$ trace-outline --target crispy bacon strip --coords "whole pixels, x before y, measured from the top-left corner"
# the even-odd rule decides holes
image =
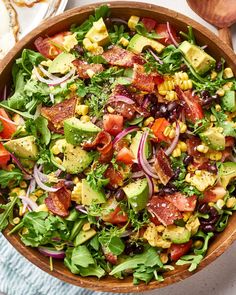
[[[104,68],[101,64],[89,64],[85,62],[78,59],[77,59],[72,62],[73,64],[77,69],[77,74],[78,74],[80,78],[86,79],[90,78],[88,71],[91,71],[95,73],[96,74],[101,72],[105,69]]]
[[[111,189],[118,188],[118,187],[123,185],[123,177],[121,173],[117,170],[114,169],[112,165],[109,165],[109,166],[105,172],[104,175],[105,178],[109,178],[109,183],[107,187]]]
[[[142,57],[122,48],[118,46],[113,46],[113,47],[102,54],[102,56],[109,64],[118,66],[127,67],[133,67],[135,63],[136,64],[144,64],[144,61]]]
[[[63,217],[67,217],[69,214],[69,210],[68,210],[71,204],[71,192],[68,190],[66,188],[63,182],[60,182],[54,187],[59,188],[58,191],[52,193],[52,192],[49,193],[47,198],[45,199],[45,203],[47,207],[49,210],[50,211],[56,215]]]
[[[132,84],[135,87],[140,90],[148,92],[153,92],[154,90],[155,85],[153,76],[149,74],[145,73],[145,70],[143,66],[138,64],[134,64],[134,68]]]
[[[166,185],[172,177],[174,174],[174,173],[171,167],[169,159],[165,154],[165,153],[162,148],[157,152],[156,159],[154,165],[155,170],[156,170],[159,177],[162,183],[162,184]]]
[[[60,103],[53,105],[55,106],[49,107],[42,107],[41,112],[42,116],[43,116],[49,120],[49,122],[51,122],[56,129],[59,129],[63,127],[63,124],[64,120],[70,118],[74,116],[77,102],[76,96]]]

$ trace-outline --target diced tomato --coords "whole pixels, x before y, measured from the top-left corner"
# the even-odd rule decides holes
[[[192,136],[194,137],[188,138],[186,142],[188,150],[187,151],[190,156],[197,157],[201,157],[202,155],[202,153],[198,152],[196,148],[197,148],[197,146],[201,144],[201,142],[200,138],[196,137]]]
[[[167,141],[168,139],[164,134],[164,130],[167,129],[165,128],[171,124],[164,118],[158,118],[158,120],[157,118],[151,128],[155,136],[161,141]]]
[[[225,146],[228,147],[233,147],[235,142],[233,137],[227,136],[226,138],[226,142]]]
[[[128,165],[133,163],[134,157],[134,156],[131,150],[130,151],[127,147],[123,147],[118,153],[116,159],[116,160],[124,163]]]
[[[199,199],[199,202],[202,203],[216,202],[220,199],[223,199],[227,192],[226,191],[220,184],[217,184],[215,187],[208,189],[204,192],[204,197]]]
[[[181,193],[178,192],[167,196],[164,198],[170,202],[182,212],[186,211],[189,212],[193,212],[196,206],[197,198],[195,195],[189,197]]]
[[[186,118],[191,122],[194,123],[198,120],[203,119],[204,115],[203,110],[201,106],[199,98],[197,95],[193,95],[191,91],[190,90],[186,91],[182,91],[179,86],[177,86],[175,87],[177,94],[178,98],[183,101],[184,101],[184,110]]]
[[[50,37],[45,38],[39,37],[35,40],[34,44],[36,48],[41,54],[47,58],[52,59],[53,59],[59,55],[62,51],[61,47],[63,46],[64,38],[66,36],[71,35],[71,32],[63,32]]]
[[[107,169],[104,174],[104,177],[109,179],[109,184],[106,186],[112,189],[114,188],[118,188],[118,187],[123,185],[123,177],[121,173],[118,170],[114,169],[112,165],[110,165]]]
[[[173,44],[173,43],[168,33],[167,26],[168,25],[164,23],[162,24],[158,24],[155,29],[157,34],[161,36],[161,38],[157,41],[165,45],[168,45]],[[178,42],[180,41],[174,28],[170,25],[170,30],[174,39]]]
[[[159,85],[163,83],[164,81],[164,80],[163,76],[156,74],[157,75],[153,76],[154,83],[157,85]]]
[[[115,210],[111,212],[107,215],[105,215],[101,218],[106,222],[110,222],[108,223],[115,224],[126,223],[128,221],[128,217],[126,213],[122,211],[119,205],[114,209]]]
[[[153,196],[148,205],[148,210],[151,214],[156,216],[159,221],[165,226],[173,224],[175,220],[182,219],[182,215],[178,209],[171,203],[163,197],[157,196]]]
[[[157,23],[154,19],[150,18],[142,18],[141,20],[145,27],[148,32],[152,31],[156,27]]]
[[[0,120],[3,127],[3,129],[1,133],[0,132],[0,137],[4,139],[10,139],[12,135],[12,134],[16,132],[17,128],[16,124],[12,121],[11,120],[6,112],[3,108],[0,108]],[[3,119],[5,118],[6,120]]]
[[[111,134],[111,135],[115,136],[121,132],[123,128],[123,124],[124,120],[123,116],[119,115],[109,114],[103,116],[103,122],[104,130]]]
[[[189,241],[189,242],[182,244],[172,244],[170,248],[168,250],[169,255],[170,253],[170,257],[172,261],[176,261],[182,257],[184,255],[188,253],[191,248],[192,244],[192,240]]]
[[[4,147],[2,143],[0,143],[0,167],[2,168],[6,167],[7,164],[10,159],[10,154]]]

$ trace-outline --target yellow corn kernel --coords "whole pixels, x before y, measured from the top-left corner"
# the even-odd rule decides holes
[[[14,193],[18,195],[21,189],[18,187],[14,188],[11,190],[11,193]]]
[[[57,155],[61,152],[58,146],[56,145],[55,145],[51,148],[51,152],[55,155]]]
[[[219,112],[220,112],[222,108],[221,107],[219,104],[216,104],[215,107],[216,111]]]
[[[217,161],[221,160],[222,156],[222,152],[218,151],[214,152],[216,151],[212,152],[210,152],[209,157],[210,160],[214,160]]]
[[[138,23],[140,19],[140,17],[136,16],[131,16],[129,20],[128,21],[128,26],[131,30],[135,30],[135,28]]]
[[[187,182],[191,182],[191,175],[192,174],[188,173],[185,178],[186,183]]]
[[[108,112],[112,114],[113,113],[116,111],[110,106],[108,106],[107,109]]]
[[[23,188],[27,188],[27,183],[25,181],[21,181],[20,183],[20,187]]]
[[[23,228],[21,233],[24,235],[29,233],[29,232],[28,228],[25,227]]]
[[[236,198],[235,197],[231,197],[227,200],[226,205],[227,208],[231,208],[235,207],[236,203]]]
[[[19,217],[15,217],[13,220],[14,225],[15,224],[19,224],[20,222],[20,218]]]
[[[156,225],[156,229],[158,233],[160,233],[164,231],[165,229],[166,228],[162,225],[158,225],[157,227]]]
[[[10,164],[8,165],[7,166],[7,171],[12,171],[15,167],[15,165],[14,164]]]
[[[89,122],[90,121],[90,117],[87,115],[83,115],[85,116],[81,116],[80,119],[82,122]]]
[[[183,219],[186,223],[188,221],[192,214],[191,212],[184,212],[183,215]]]
[[[234,74],[231,68],[228,67],[224,69],[223,74],[223,78],[225,79],[229,79],[234,77]]]
[[[150,117],[146,119],[143,124],[145,127],[149,126],[149,124],[153,122],[155,119],[152,117]]]
[[[203,242],[200,240],[196,240],[193,245],[193,247],[197,249],[201,249],[203,245]]]
[[[212,122],[216,122],[216,117],[214,115],[210,115],[210,121]]]
[[[220,199],[218,200],[217,200],[216,204],[219,209],[222,209],[223,208],[225,204],[224,200]]]
[[[122,36],[118,43],[124,46],[125,47],[127,47],[129,43],[129,40],[123,37]]]
[[[196,149],[198,149],[196,150],[202,153],[207,153],[209,149],[209,147],[202,144],[200,145],[198,145]]]
[[[195,173],[195,175],[200,176],[202,175],[202,171],[200,170],[196,170]]]
[[[172,153],[172,156],[175,157],[179,157],[181,154],[181,149],[177,147],[177,149],[176,147]]]
[[[186,152],[187,150],[187,144],[185,142],[181,141],[179,141],[178,145],[177,145],[180,149],[182,152]]]
[[[166,90],[158,90],[159,94],[164,96],[168,93],[167,92]]]
[[[215,205],[214,202],[210,202],[207,204],[211,207],[213,207]]]
[[[70,91],[75,92],[77,89],[77,85],[75,83],[69,86]]]
[[[225,93],[224,89],[221,88],[217,90],[216,93],[217,94],[221,97],[222,97],[226,94]]]
[[[73,182],[75,184],[79,183],[80,181],[78,177],[74,177]]]
[[[85,49],[89,51],[93,48],[93,43],[89,40],[91,39],[85,38],[83,40],[83,45]]]
[[[231,89],[233,85],[233,83],[231,82],[227,82],[227,83],[223,85],[223,89],[226,90],[226,91]]]
[[[217,76],[217,72],[216,71],[212,71],[211,74],[211,79],[212,81],[216,80]]]
[[[33,194],[31,194],[30,197],[30,199],[34,201],[35,203],[37,200],[37,196],[36,196]]]
[[[167,253],[161,253],[160,255],[160,259],[163,264],[166,264],[168,261],[168,257]]]
[[[36,197],[41,197],[44,193],[44,191],[40,189],[39,189],[35,192],[34,193]]]
[[[79,115],[87,115],[89,111],[89,107],[86,105],[77,105],[76,108],[76,113]]]
[[[187,125],[185,123],[179,122],[180,128],[180,133],[185,133],[187,130]]]
[[[189,172],[193,172],[197,169],[196,168],[194,165],[190,164],[191,165],[188,165],[187,169]]]
[[[189,78],[187,73],[185,72],[176,72],[175,74],[175,78],[174,76],[175,80],[179,79],[180,80],[188,80]]]
[[[55,157],[54,159],[55,161],[58,165],[62,165],[62,161],[59,157]]]
[[[163,133],[166,137],[169,136],[171,129],[171,127],[169,126],[167,126],[164,131]]]
[[[19,207],[19,215],[20,217],[23,216],[28,209],[27,208],[24,212],[23,209],[24,209],[23,205]]]
[[[95,72],[93,70],[89,69],[85,72],[88,74],[89,78],[92,78],[95,74]]]
[[[36,212],[48,212],[49,211],[46,205],[47,204],[41,204],[41,206],[40,204],[36,210]]]
[[[90,229],[91,227],[89,222],[84,224],[82,229],[85,231],[91,230]]]
[[[165,99],[169,101],[173,101],[177,99],[177,95],[175,91],[171,90],[172,91],[168,91],[165,97]]]
[[[171,129],[169,135],[167,136],[171,139],[173,139],[175,137],[176,133],[174,129]]]

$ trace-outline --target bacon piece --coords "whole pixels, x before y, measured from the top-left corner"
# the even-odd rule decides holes
[[[153,92],[154,90],[155,85],[153,75],[145,73],[145,70],[143,66],[136,64],[134,64],[134,68],[132,84],[135,87],[140,90],[148,92]]]
[[[162,183],[162,184],[166,185],[172,177],[173,177],[174,173],[171,167],[169,159],[166,155],[163,149],[159,149],[156,155],[156,159],[154,165],[154,167]]]
[[[88,70],[94,72],[96,74],[97,74],[103,71],[104,69],[103,65],[99,64],[93,64],[95,63],[89,64],[87,63],[78,59],[77,59],[72,62],[73,64],[77,69],[77,74],[78,74],[80,78],[86,79],[90,78],[89,73],[88,75]]]
[[[109,166],[105,172],[104,175],[105,178],[109,178],[109,183],[107,187],[113,189],[123,185],[123,177],[121,173],[117,170],[114,169],[112,165],[109,165]]]
[[[73,117],[75,114],[75,110],[77,102],[76,96],[72,98],[68,99],[60,103],[56,104],[51,107],[43,107],[41,110],[41,114],[51,122],[56,129],[59,129],[63,127],[63,124],[64,120]]]
[[[63,182],[60,182],[54,187],[59,188],[58,191],[49,193],[47,198],[45,199],[45,203],[47,207],[49,210],[50,211],[56,215],[63,217],[67,217],[69,214],[69,210],[68,210],[71,204],[71,192],[68,190],[66,188]]]
[[[175,206],[179,211],[183,212],[185,211],[190,212],[194,211],[196,206],[197,198],[195,195],[191,196],[187,196],[179,192],[172,194],[164,197],[167,200]]]
[[[102,56],[109,64],[124,67],[133,67],[135,63],[138,64],[144,64],[144,61],[142,57],[133,53],[118,46],[113,46],[113,47],[102,54]]]
[[[220,199],[223,199],[227,192],[224,188],[219,182],[218,184],[213,187],[210,188],[205,191],[204,192],[204,196],[203,198],[199,198],[199,203],[203,203],[216,202]]]
[[[153,196],[148,205],[148,210],[152,215],[156,216],[159,221],[165,226],[173,224],[175,220],[181,219],[182,217],[182,215],[178,209],[170,202],[163,197],[157,196]]]

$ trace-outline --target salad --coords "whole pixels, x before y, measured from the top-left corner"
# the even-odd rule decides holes
[[[38,248],[41,253],[49,257],[50,266],[53,270],[53,259],[63,259],[66,267],[74,274],[97,277],[114,276],[119,280],[132,275],[134,284],[155,280],[162,281],[164,273],[173,270],[175,266],[187,264],[190,271],[194,271],[207,253],[209,243],[224,230],[236,206],[235,189],[236,167],[235,159],[236,115],[236,81],[232,69],[226,65],[224,59],[217,60],[207,53],[207,44],[197,44],[191,27],[186,28],[186,32],[179,32],[169,23],[158,23],[158,20],[133,15],[127,20],[111,17],[108,5],[100,6],[85,22],[53,36],[41,36],[34,41],[35,50],[25,49],[12,68],[13,84],[11,89],[5,88],[0,106],[0,175],[1,197],[4,201],[0,206],[0,230],[8,229],[8,235],[17,234],[25,246]]]

